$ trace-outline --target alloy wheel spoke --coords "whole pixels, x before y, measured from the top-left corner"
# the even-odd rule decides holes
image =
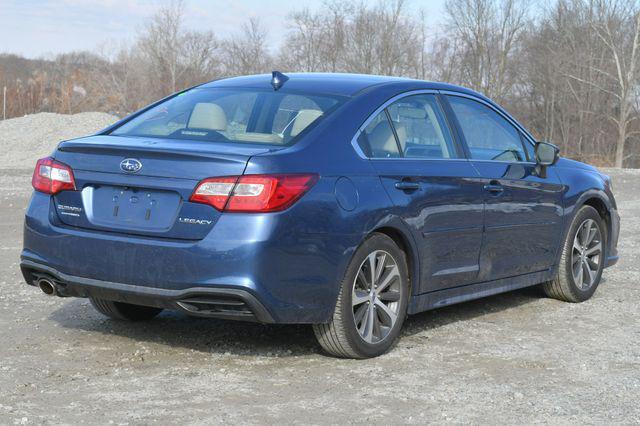
[[[372,303],[368,307],[365,321],[363,322],[364,328],[362,334],[366,342],[372,342],[373,338],[374,314],[375,314],[374,309]]]
[[[357,306],[370,300],[369,293],[366,291],[359,289],[354,289],[352,293],[352,306]]]
[[[590,222],[588,219],[582,226],[580,232],[580,241],[582,246],[585,246],[588,237],[590,226]]]
[[[386,254],[382,253],[377,259],[375,272],[373,284],[376,285],[380,279],[383,273],[385,265],[386,258]]]
[[[582,262],[581,257],[577,256],[574,261],[572,266],[574,279],[577,279],[578,275],[581,273],[582,269]]]
[[[369,308],[366,304],[362,304],[357,310],[354,315],[354,318],[356,326],[357,327],[359,328],[369,309]]]
[[[589,248],[585,251],[585,255],[590,257],[594,255],[599,254],[601,251],[602,244],[599,242],[597,244]]]
[[[587,238],[585,242],[585,247],[586,247],[591,244],[591,243],[596,235],[597,231],[597,229],[594,223],[590,221],[588,231]]]
[[[390,309],[387,305],[378,299],[376,299],[375,304],[382,316],[385,320],[383,322],[385,325],[392,326],[395,322],[397,318],[397,314]]]
[[[593,283],[595,276],[594,272],[591,269],[588,264],[586,260],[582,263],[582,264],[584,280],[583,281],[583,287],[587,287]]]
[[[587,264],[587,265],[594,273],[598,271],[599,264],[596,262],[591,258],[586,258],[585,260]]]
[[[362,268],[358,271],[357,278],[355,279],[359,280],[362,285],[363,288],[368,288],[370,285]]]
[[[396,264],[391,269],[385,276],[382,280],[378,285],[376,289],[376,292],[378,295],[385,291],[386,288],[393,282],[396,277],[399,277],[399,270]]]
[[[573,249],[579,253],[582,251],[582,247],[579,242],[578,240],[578,236],[576,235],[575,239],[574,237]]]
[[[581,260],[577,265],[577,271],[574,267],[574,279],[577,286],[577,287],[582,288],[584,279],[584,272]]]
[[[376,252],[369,254],[368,259],[369,268],[370,282],[371,286],[373,286],[376,280],[375,281],[376,265]]]
[[[372,337],[376,337],[379,341],[382,337],[381,322],[376,308],[374,305],[373,314],[373,326]]]
[[[388,291],[380,294],[378,297],[381,301],[386,302],[396,302],[400,300],[400,293],[397,291]]]

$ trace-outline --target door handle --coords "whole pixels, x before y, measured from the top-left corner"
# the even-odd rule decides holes
[[[400,190],[407,191],[415,190],[420,189],[420,185],[418,182],[406,181],[403,180],[395,183],[395,188]]]
[[[484,189],[494,195],[498,195],[504,192],[504,187],[497,181],[492,181],[488,184],[484,185]]]

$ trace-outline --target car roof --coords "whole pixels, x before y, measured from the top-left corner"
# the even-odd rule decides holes
[[[405,78],[362,74],[334,73],[284,73],[290,79],[282,86],[288,91],[302,91],[310,93],[321,93],[345,96],[355,96],[362,91],[375,87],[381,87],[398,86],[398,91],[426,89],[455,91],[483,97],[483,96],[467,88],[444,83],[434,82]],[[232,88],[248,88],[271,89],[271,74],[254,75],[226,78],[203,84],[201,87]]]

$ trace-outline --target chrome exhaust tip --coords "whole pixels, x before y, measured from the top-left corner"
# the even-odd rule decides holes
[[[54,282],[47,278],[41,278],[37,280],[37,285],[43,293],[50,296],[54,296],[57,295],[57,290],[56,286]]]

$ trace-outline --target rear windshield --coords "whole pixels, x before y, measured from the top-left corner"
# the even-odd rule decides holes
[[[174,139],[202,140],[220,142],[257,143],[280,145],[287,145],[295,142],[296,137],[333,110],[341,103],[343,98],[321,95],[238,89],[196,88],[180,94],[152,108],[115,129],[109,134],[123,136],[158,137]]]

